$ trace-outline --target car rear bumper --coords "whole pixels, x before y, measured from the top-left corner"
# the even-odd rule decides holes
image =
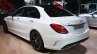
[[[75,46],[75,45],[85,41],[90,37],[88,37],[84,39],[73,43],[67,45],[62,48],[61,50],[67,49],[72,47]]]
[[[79,34],[74,34],[74,35],[72,35],[71,34],[67,36],[64,36],[64,37],[60,36],[61,38],[58,37],[57,39],[54,39],[54,38],[50,39],[50,42],[45,44],[47,44],[47,46],[45,45],[45,48],[47,48],[47,49],[52,49],[52,50],[60,50],[64,48],[68,48],[68,46],[71,47],[73,45],[78,43],[80,43],[86,40],[86,39],[88,39],[89,36],[89,29],[82,33]],[[56,41],[54,42],[54,40]],[[57,37],[57,36],[56,37]]]

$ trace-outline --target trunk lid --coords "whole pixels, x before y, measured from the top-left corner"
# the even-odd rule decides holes
[[[78,16],[71,16],[67,17],[54,17],[51,19],[62,24],[69,32],[70,33],[74,33],[72,34],[77,33],[81,33],[85,31],[87,27],[86,22],[86,21],[82,19],[77,17]]]

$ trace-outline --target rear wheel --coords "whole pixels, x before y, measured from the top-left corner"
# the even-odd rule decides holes
[[[40,36],[39,32],[35,31],[32,31],[30,35],[30,40],[34,50],[41,52],[48,52],[44,47],[43,41],[41,35]]]
[[[74,45],[70,48],[75,48],[80,46],[80,43]]]
[[[3,21],[3,29],[5,33],[8,33],[8,29],[7,25],[5,21]]]

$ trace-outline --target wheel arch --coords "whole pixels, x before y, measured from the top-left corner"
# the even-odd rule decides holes
[[[42,39],[44,45],[44,42],[43,38],[38,30],[34,29],[33,28],[30,32],[30,35],[29,35],[31,38],[31,34],[33,31],[37,31],[40,35],[40,36]]]
[[[29,36],[31,36],[31,34],[33,31],[37,31],[38,32],[36,29],[32,29],[30,32]]]

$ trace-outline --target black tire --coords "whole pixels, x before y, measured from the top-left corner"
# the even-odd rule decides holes
[[[3,21],[3,31],[6,33],[8,33],[8,29],[7,25],[5,21]]]
[[[30,35],[30,38],[31,44],[34,50],[36,50],[36,51],[45,53],[49,51],[48,50],[44,48],[44,46],[42,38],[39,32],[35,31],[32,31]]]
[[[79,43],[75,45],[70,48],[75,48],[80,46],[80,43]]]

